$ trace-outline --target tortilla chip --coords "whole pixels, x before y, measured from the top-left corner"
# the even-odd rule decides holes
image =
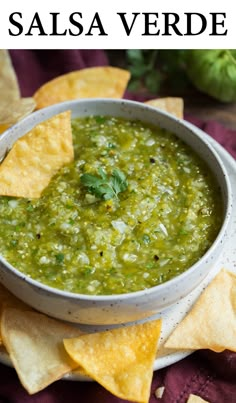
[[[35,109],[35,102],[33,98],[20,98],[20,91],[17,78],[13,67],[9,53],[7,50],[0,50],[0,113],[0,134],[4,132],[8,128],[12,125],[16,123],[30,113]]]
[[[46,83],[37,90],[34,96],[38,109],[54,104],[65,101],[82,98],[122,98],[124,92],[127,86],[130,76],[129,71],[113,67],[93,67],[72,72],[58,77]]]
[[[19,139],[15,143],[0,166],[0,195],[30,198],[38,198],[49,183],[51,179],[62,166],[72,161],[74,153],[73,149],[70,111],[66,111],[47,120],[39,124],[28,133]]]
[[[27,305],[22,301],[15,296],[9,291],[1,284],[0,285],[0,316],[1,314],[3,309],[7,307],[12,307],[17,308],[23,310],[30,310],[30,307]],[[0,345],[2,344],[2,340],[1,331],[0,329]]]
[[[221,352],[227,349],[236,352],[236,276],[232,273],[222,270],[205,290],[199,298],[191,310],[170,336],[164,347],[175,349],[210,349],[216,352]]]
[[[9,128],[9,125],[5,124],[0,124],[0,134],[1,134]]]
[[[121,398],[137,402],[147,403],[150,395],[150,389],[153,373],[153,368],[161,327],[161,320],[157,320],[126,327],[118,328],[103,332],[85,335],[78,338],[64,340],[64,345],[71,358],[76,361],[79,365],[85,369],[86,373],[108,390],[113,394]]]
[[[0,345],[0,349],[1,363],[6,363],[9,367],[11,364],[10,359],[8,354],[4,346],[2,345]]]
[[[12,100],[16,100],[20,98],[20,90],[18,85],[18,81],[15,73],[8,50],[3,49],[5,50],[0,50],[0,95],[1,93],[0,100],[0,105],[4,102],[11,102]]]
[[[173,115],[178,118],[183,119],[184,107],[184,103],[182,98],[176,97],[165,97],[167,98],[163,98],[153,99],[145,102],[145,103],[151,106],[158,108],[167,112]]]
[[[73,369],[72,374],[73,375],[77,376],[81,378],[81,380],[85,380],[86,381],[91,380],[91,379],[86,372],[82,367],[77,367],[79,368]]]
[[[30,98],[23,98],[9,102],[2,102],[0,105],[0,125],[4,125],[7,127],[6,128],[14,124],[28,115],[35,109],[35,104],[36,106],[34,99],[29,97]]]
[[[74,326],[68,325],[64,323],[50,318],[45,315],[34,312],[26,311],[10,308],[3,309],[1,324],[1,330],[4,344],[20,380],[22,384],[28,392],[30,394],[36,393],[72,370],[78,366],[69,356],[64,349],[63,342],[64,338],[78,337],[82,332]]]
[[[196,395],[192,394],[190,394],[188,399],[187,402],[188,403],[209,403],[209,402]]]

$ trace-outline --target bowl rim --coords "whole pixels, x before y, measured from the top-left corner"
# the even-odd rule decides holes
[[[217,163],[222,173],[225,182],[226,196],[225,210],[221,227],[215,239],[211,245],[200,259],[183,272],[161,284],[148,288],[132,292],[118,294],[98,295],[74,293],[52,287],[31,278],[13,266],[0,254],[0,265],[6,266],[12,275],[22,281],[26,282],[34,288],[40,289],[41,292],[58,297],[62,297],[74,301],[78,300],[86,302],[121,302],[144,296],[152,295],[154,293],[163,291],[168,287],[174,287],[183,280],[191,273],[196,270],[203,262],[208,260],[213,253],[223,241],[231,220],[232,204],[232,194],[231,185],[223,162],[208,140],[202,137],[203,131],[196,126],[165,111],[142,102],[124,99],[102,98],[85,98],[67,101],[55,104],[35,111],[18,122],[3,133],[0,138],[0,148],[3,141],[13,132],[21,127],[25,122],[36,119],[39,116],[43,117],[39,121],[34,122],[34,126],[41,122],[48,119],[52,116],[69,109],[73,106],[85,104],[93,104],[98,102],[111,103],[124,106],[126,105],[144,110],[153,110],[159,117],[164,116],[176,123],[184,127],[200,140],[213,156]],[[18,136],[19,138],[27,133],[25,130],[23,134]]]

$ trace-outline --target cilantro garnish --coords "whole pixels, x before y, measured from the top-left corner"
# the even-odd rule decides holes
[[[57,264],[58,263],[63,263],[64,259],[64,254],[62,253],[57,254],[55,256]]]
[[[118,194],[126,190],[128,185],[125,174],[118,169],[114,169],[109,177],[106,173],[102,168],[99,168],[98,171],[99,176],[87,173],[81,175],[80,179],[82,184],[87,188],[88,192],[103,200],[108,200],[114,198],[118,199]]]

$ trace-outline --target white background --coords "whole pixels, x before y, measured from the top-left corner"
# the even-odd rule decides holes
[[[123,49],[184,49],[199,48],[203,49],[236,48],[236,15],[233,1],[203,0],[194,1],[188,0],[160,0],[120,0],[116,1],[108,0],[66,0],[62,1],[58,0],[1,0],[0,11],[0,48],[17,49]],[[164,22],[162,13],[179,13],[180,21],[177,26],[184,35],[186,31],[186,12],[201,13],[207,18],[207,29],[203,34],[196,36],[178,36],[172,31],[172,36],[162,36]],[[127,35],[117,12],[126,12],[128,24],[132,22],[132,13],[136,12],[145,13],[143,12],[158,13],[157,28],[151,27],[151,31],[155,32],[160,28],[160,35],[143,36],[144,28],[144,20],[143,15],[138,15],[130,36]],[[60,13],[58,20],[58,33],[69,29],[79,31],[69,23],[69,15],[75,12],[81,12],[83,18],[79,20],[85,31],[79,36],[50,36],[52,29],[52,18],[49,12]],[[209,36],[212,30],[210,12],[226,13],[225,26],[218,28],[219,32],[228,31],[226,36]],[[22,19],[18,18],[25,29],[20,36],[9,36],[9,28],[16,32],[18,31],[9,21],[9,15],[14,12],[22,12]],[[86,36],[93,19],[95,12],[99,13],[104,29],[108,36],[98,36],[99,29],[93,29],[93,36]],[[28,31],[36,12],[38,12],[45,32],[48,36],[38,36],[38,29],[32,29],[33,36],[24,36]],[[192,29],[197,32],[200,21],[196,16]]]

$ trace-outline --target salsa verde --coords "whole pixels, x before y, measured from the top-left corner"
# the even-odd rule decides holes
[[[182,273],[198,260],[211,245],[216,237],[222,222],[221,200],[219,190],[209,169],[190,148],[174,135],[163,129],[148,126],[138,121],[130,121],[119,118],[99,116],[90,116],[73,120],[72,123],[75,158],[74,162],[62,168],[52,180],[39,199],[0,197],[0,252],[12,265],[32,278],[50,286],[76,293],[102,295],[125,293],[149,288],[162,283]],[[89,174],[99,181],[102,177],[111,178],[116,169],[121,174],[125,184],[119,192],[102,197],[84,182],[84,176]]]

